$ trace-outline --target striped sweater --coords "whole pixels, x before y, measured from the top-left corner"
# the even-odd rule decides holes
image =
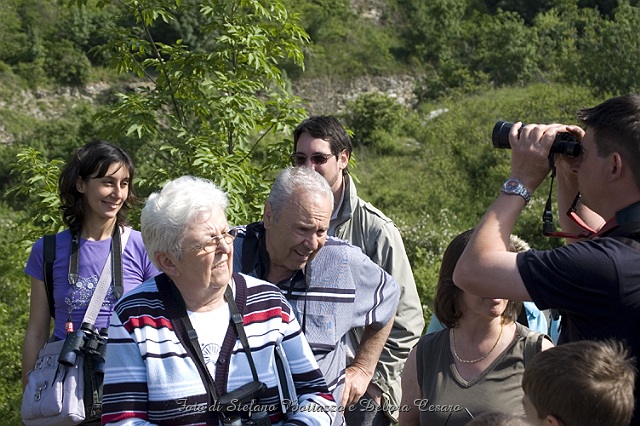
[[[214,407],[209,407],[206,389],[194,361],[189,355],[183,343],[186,339],[180,313],[170,291],[168,277],[163,274],[153,280],[147,281],[123,297],[115,307],[109,330],[105,373],[102,423],[112,425],[150,425],[154,424],[191,425],[219,425]],[[268,388],[258,403],[269,411],[271,423],[277,425],[284,424],[285,420],[279,409],[280,403],[276,378],[271,365],[275,345],[281,343],[289,361],[298,396],[299,408],[286,422],[292,425],[329,425],[335,416],[336,406],[310,349],[290,306],[275,286],[260,280],[234,273],[236,288],[235,300],[241,315],[259,378]],[[222,395],[253,380],[247,358],[234,327],[230,324],[212,326],[225,326],[227,330],[217,363],[215,380],[216,394]]]

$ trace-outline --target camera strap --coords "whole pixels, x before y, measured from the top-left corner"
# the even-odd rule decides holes
[[[50,316],[55,319],[55,309],[53,297],[53,268],[56,258],[56,234],[48,234],[43,236],[43,245],[44,243],[43,251],[44,281],[47,294]]]
[[[101,273],[98,283],[94,289],[92,297],[86,311],[82,322],[87,323],[94,324],[106,295],[113,276],[114,289],[112,290],[117,299],[122,295],[123,291],[122,276],[122,249],[127,243],[130,233],[130,228],[125,227],[121,236],[120,231],[120,227],[116,225],[113,232],[111,242],[111,249]],[[69,281],[70,285],[75,286],[78,280],[79,256],[79,234],[72,236],[69,269]]]
[[[254,380],[258,382],[259,378],[257,372],[251,353],[251,349],[244,329],[242,316],[239,312],[235,302],[232,289],[230,285],[227,285],[225,292],[225,297],[232,315],[232,320],[242,344],[244,350],[246,354]]]
[[[577,214],[577,205],[580,199],[580,193],[577,194],[566,214],[572,220],[582,228],[585,230],[578,234],[573,234],[565,232],[560,232],[554,231],[553,221],[552,202],[553,185],[556,174],[556,168],[552,158],[550,158],[551,164],[551,174],[550,189],[542,216],[543,222],[542,234],[548,237],[578,239],[590,239],[597,235],[597,232],[588,226]]]

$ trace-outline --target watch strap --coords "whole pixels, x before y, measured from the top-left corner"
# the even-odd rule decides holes
[[[509,178],[503,185],[501,191],[507,194],[514,195],[520,195],[525,201],[525,205],[529,202],[531,198],[531,194],[521,182],[516,178]]]

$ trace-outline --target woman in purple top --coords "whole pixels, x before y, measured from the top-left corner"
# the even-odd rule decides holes
[[[65,339],[68,330],[78,330],[108,257],[112,251],[112,236],[122,234],[122,290],[125,292],[159,273],[149,260],[139,232],[126,227],[126,212],[135,198],[132,185],[134,170],[133,162],[125,151],[107,142],[93,141],[78,149],[63,169],[59,178],[58,187],[64,223],[69,228],[57,234],[55,246],[56,258],[53,266],[54,340]],[[26,384],[28,372],[34,367],[39,351],[49,339],[51,315],[44,280],[43,256],[44,244],[42,237],[33,246],[25,271],[31,278],[31,290],[29,323],[25,335],[22,367],[23,373],[23,389]],[[97,329],[108,327],[110,315],[120,289],[114,290],[114,283],[112,279],[95,324]],[[77,244],[77,262],[71,262],[71,246]],[[120,253],[113,253],[114,258]]]

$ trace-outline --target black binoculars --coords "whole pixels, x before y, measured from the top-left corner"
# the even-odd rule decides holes
[[[261,407],[253,405],[265,391],[266,387],[261,381],[252,381],[220,397],[217,403],[222,413],[222,424],[225,426],[267,426],[271,425],[267,412]],[[246,407],[240,411],[246,415],[240,415],[237,411],[242,407]]]
[[[576,157],[580,155],[581,151],[581,146],[577,139],[577,137],[570,133],[564,132],[557,134],[551,147],[550,154],[556,153]],[[511,149],[509,138],[509,133],[513,125],[514,124],[506,121],[500,120],[494,126],[492,133],[492,142],[494,147],[504,149]],[[520,130],[525,126],[524,122]]]
[[[67,366],[71,366],[75,364],[78,356],[93,355],[96,362],[96,372],[100,373],[104,373],[104,363],[105,359],[108,328],[101,328],[98,333],[91,323],[83,323],[78,331],[68,334],[66,338],[58,359],[59,363]]]
[[[270,426],[271,423],[266,412],[262,411],[258,411],[250,413],[249,418],[242,418],[239,416],[233,416],[224,418],[222,422],[223,426]]]

